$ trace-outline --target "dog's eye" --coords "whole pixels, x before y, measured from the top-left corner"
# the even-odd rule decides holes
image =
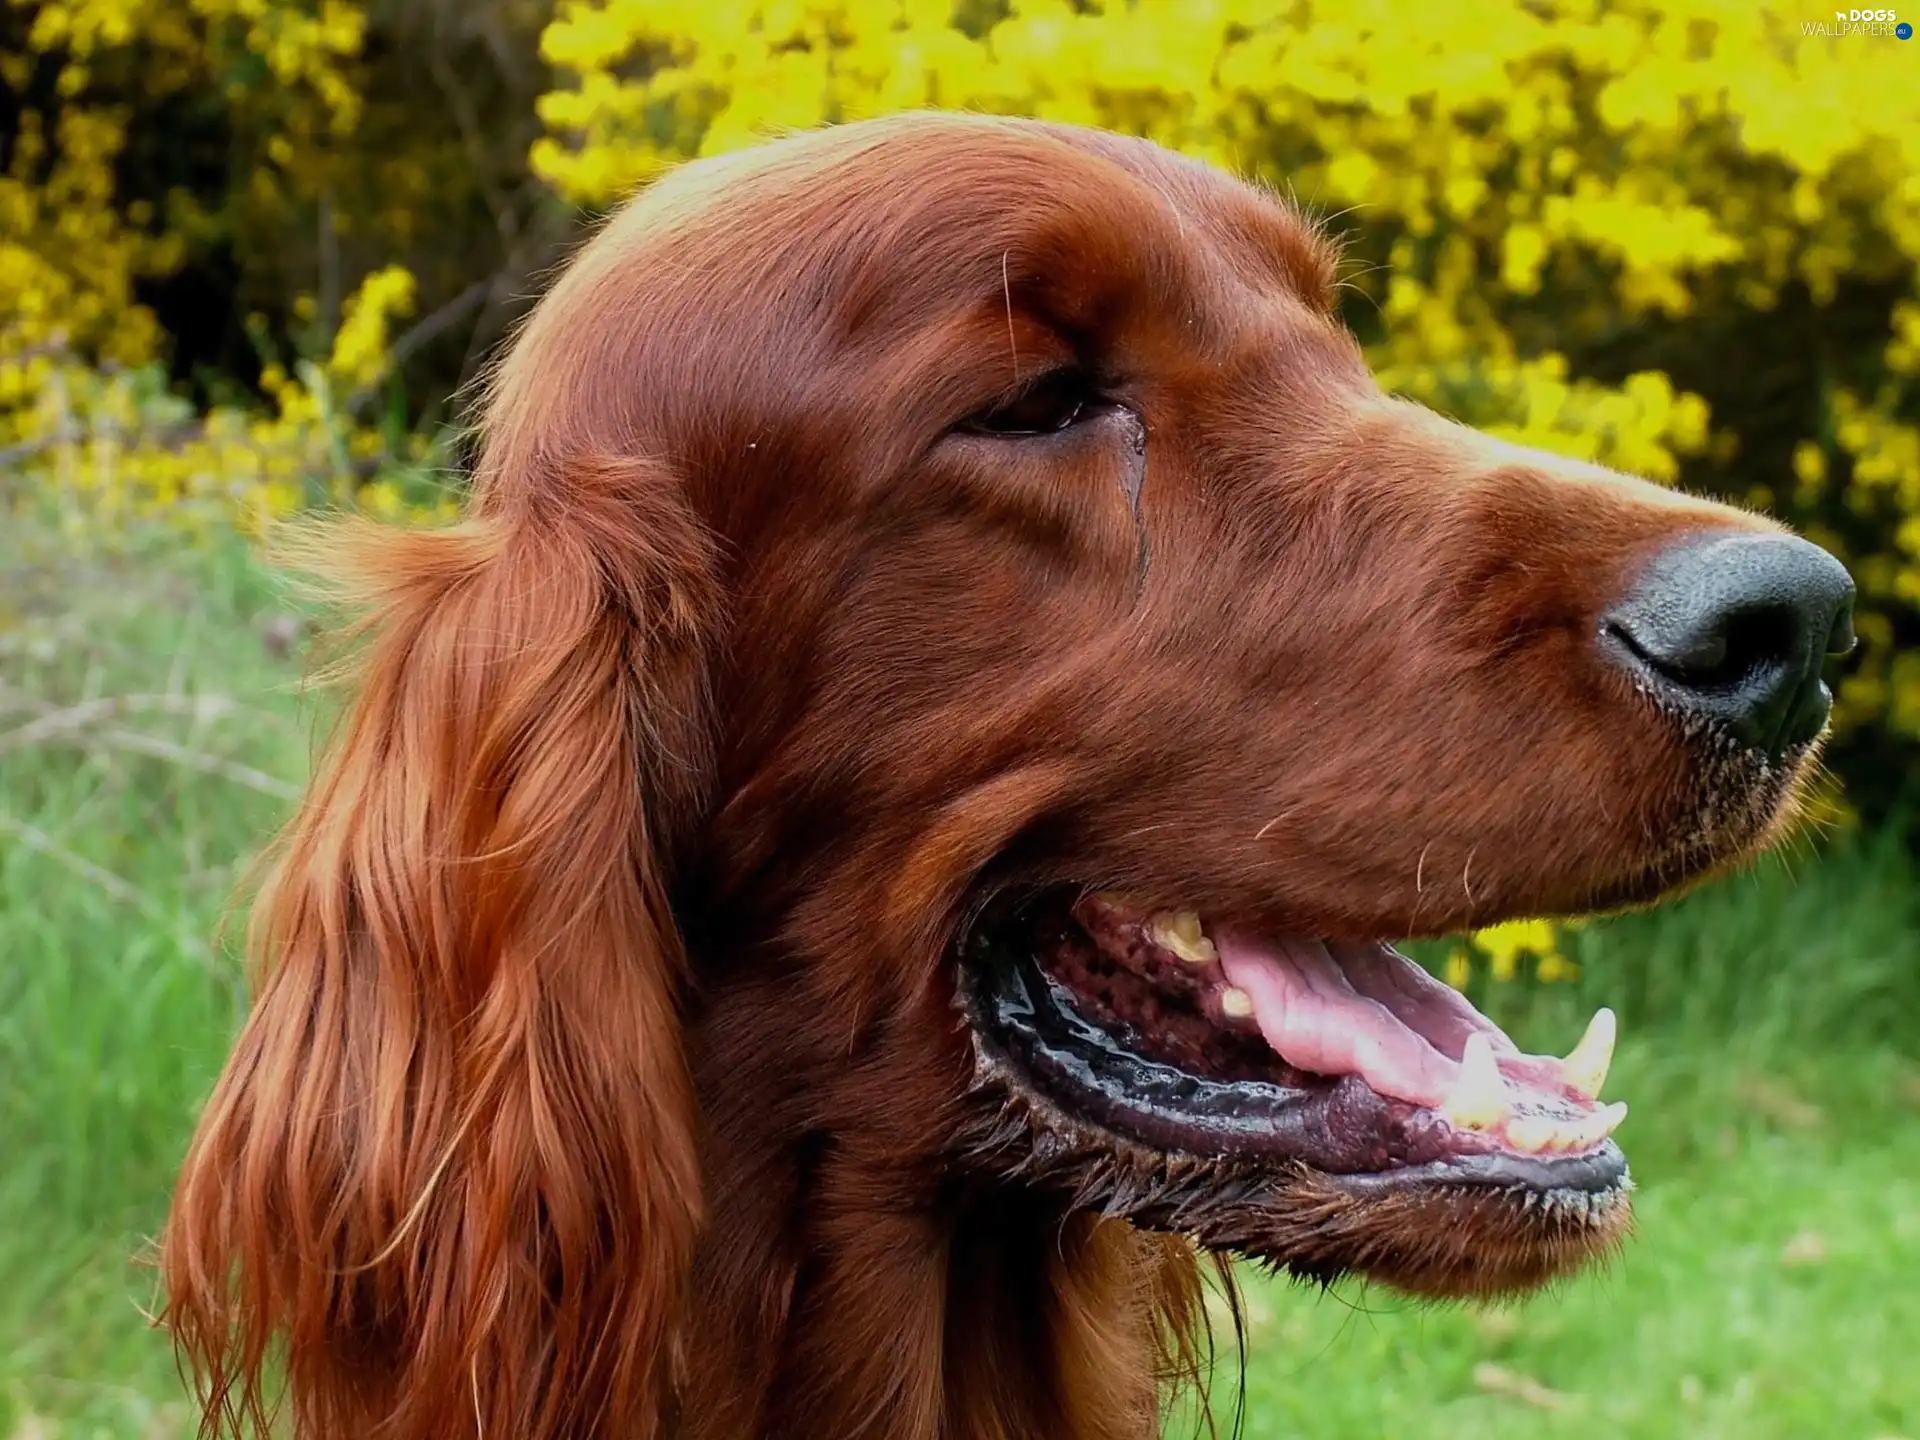
[[[1059,370],[1040,378],[1013,398],[977,414],[962,423],[961,429],[972,433],[1008,437],[1037,436],[1060,432],[1092,414],[1102,401],[1090,377],[1077,370]]]

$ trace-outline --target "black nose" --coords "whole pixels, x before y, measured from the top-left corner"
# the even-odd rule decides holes
[[[1851,650],[1854,585],[1845,568],[1820,547],[1791,536],[1740,532],[1692,538],[1658,554],[1637,579],[1633,589],[1604,619],[1603,630],[1615,650],[1674,706],[1719,722],[1742,742],[1775,757],[1818,736],[1826,721],[1832,696],[1819,677],[1823,656]]]

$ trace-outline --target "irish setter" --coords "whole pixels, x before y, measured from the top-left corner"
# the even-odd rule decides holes
[[[1379,390],[1335,314],[1336,252],[1314,225],[1269,194],[1132,138],[1018,120],[922,114],[840,127],[681,168],[614,217],[550,289],[493,378],[468,519],[452,529],[330,531],[317,559],[365,613],[356,694],[256,905],[257,1000],[188,1155],[163,1247],[169,1324],[200,1377],[209,1429],[257,1427],[282,1391],[304,1440],[989,1440],[1144,1440],[1174,1376],[1196,1373],[1203,1254],[1250,1256],[1316,1280],[1352,1271],[1424,1296],[1479,1296],[1530,1288],[1614,1246],[1628,1225],[1630,1177],[1600,1092],[1612,1038],[1606,1013],[1567,1060],[1530,1055],[1387,943],[1502,920],[1640,905],[1749,855],[1786,825],[1828,713],[1820,657],[1850,645],[1850,581],[1832,558],[1761,517],[1489,438]]]

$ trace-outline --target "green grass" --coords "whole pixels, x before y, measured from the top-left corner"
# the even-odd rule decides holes
[[[180,1411],[167,1351],[136,1310],[152,1299],[151,1277],[128,1261],[163,1213],[173,1170],[244,1000],[235,965],[213,945],[214,927],[252,854],[286,808],[284,789],[302,773],[307,751],[294,663],[271,657],[258,628],[277,614],[270,589],[235,545],[185,563],[167,563],[157,540],[117,551],[62,542],[37,529],[8,533],[0,526],[0,851],[0,1391],[0,1436],[38,1433],[27,1416],[60,1417],[73,1435],[177,1434]]]
[[[1758,1070],[1668,1063],[1650,1041],[1623,1053],[1612,1089],[1638,1106],[1623,1136],[1641,1178],[1635,1239],[1610,1269],[1502,1310],[1424,1309],[1382,1292],[1353,1290],[1322,1301],[1276,1281],[1252,1289],[1247,1436],[1565,1437],[1868,1437],[1920,1434],[1920,1374],[1910,1364],[1920,1322],[1920,1108],[1898,1096],[1912,1075],[1882,1058],[1825,1061],[1835,1081],[1790,1087]]]
[[[1532,1048],[1564,1049],[1597,1003],[1619,1010],[1625,1038],[1608,1092],[1634,1106],[1622,1134],[1640,1182],[1638,1235],[1615,1265],[1508,1310],[1430,1309],[1357,1285],[1319,1293],[1259,1279],[1248,1282],[1247,1440],[1287,1437],[1803,1437],[1920,1437],[1920,932],[1920,875],[1892,846],[1863,843],[1774,863],[1656,914],[1598,924],[1573,937],[1582,979],[1539,992],[1517,984],[1475,996]],[[236,544],[185,556],[158,540],[92,549],[19,527],[0,530],[0,1438],[182,1436],[190,1426],[166,1345],[142,1320],[152,1278],[132,1260],[163,1214],[172,1172],[244,1000],[231,957],[212,942],[216,919],[304,769],[311,708],[298,699],[299,660],[272,652],[284,602]],[[1230,1412],[1234,1365],[1227,1363],[1215,1393]]]

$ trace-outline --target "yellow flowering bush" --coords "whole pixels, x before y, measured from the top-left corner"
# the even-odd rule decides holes
[[[35,502],[55,505],[69,526],[97,525],[128,516],[163,516],[191,531],[235,522],[248,531],[311,504],[359,505],[382,515],[419,514],[450,519],[454,499],[426,477],[436,450],[426,435],[391,436],[354,419],[350,402],[385,378],[389,324],[411,305],[412,276],[394,266],[370,276],[343,307],[345,316],[329,356],[295,362],[293,373],[276,361],[263,369],[264,405],[216,405],[202,413],[169,390],[159,367],[89,366],[64,353],[36,355],[21,368],[36,404],[14,416],[37,483]]]
[[[412,445],[389,419],[419,421],[480,358],[507,318],[482,306],[546,264],[567,212],[529,174],[526,151],[538,127],[532,104],[548,73],[532,52],[549,0],[477,0],[453,6],[406,0],[0,0],[0,467],[72,489],[48,446],[80,432],[119,456],[97,499],[133,510],[212,490],[244,494],[248,512],[327,491],[339,474],[367,472],[377,457],[406,462]],[[389,363],[392,321],[418,315],[422,329],[402,345],[417,375]],[[198,419],[162,414],[167,391],[191,400]],[[121,416],[135,395],[145,424]],[[202,462],[230,468],[216,481]]]
[[[0,187],[0,362],[57,338],[84,353],[128,364],[154,359],[161,339],[150,310],[134,298],[135,283],[173,271],[211,220],[185,194],[157,197],[179,211],[161,225],[154,196],[126,196],[115,170],[128,163],[136,97],[146,115],[212,90],[237,109],[251,105],[263,143],[283,157],[280,167],[256,169],[232,190],[234,206],[271,202],[282,175],[310,174],[321,139],[353,132],[361,116],[348,68],[360,44],[365,19],[356,0],[323,0],[317,8],[255,0],[0,0],[0,85],[19,97],[18,130]]]

